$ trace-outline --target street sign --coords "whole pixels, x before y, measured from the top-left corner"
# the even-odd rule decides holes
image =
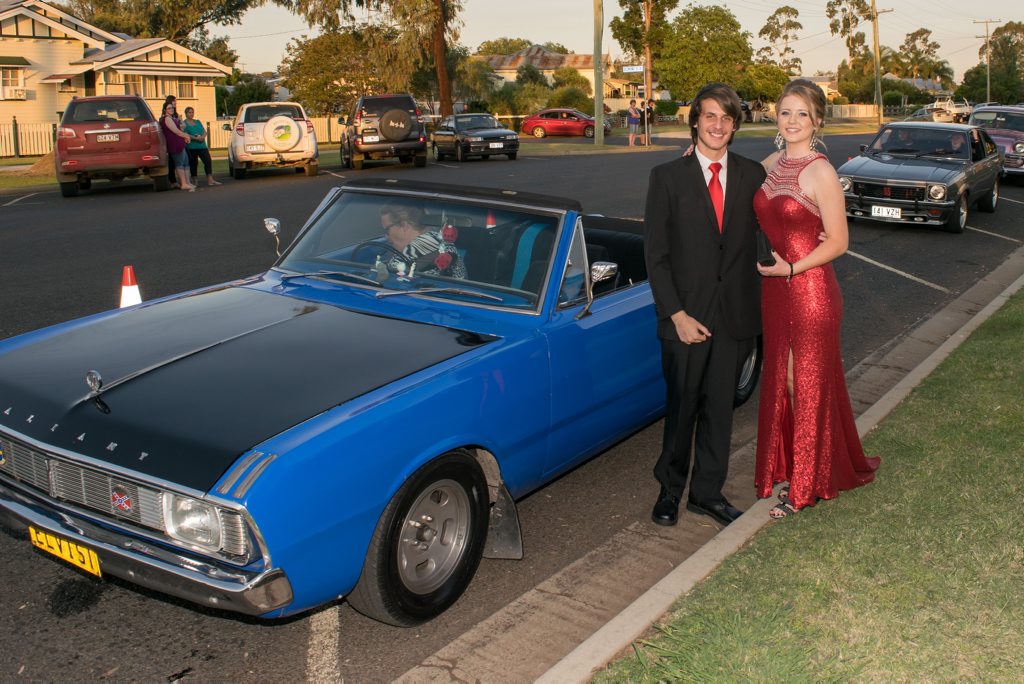
[[[641,73],[645,70],[643,65],[628,65],[622,67],[621,71],[624,73]]]

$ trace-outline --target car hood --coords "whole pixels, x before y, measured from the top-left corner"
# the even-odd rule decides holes
[[[1008,152],[1014,152],[1013,148],[1014,144],[1024,140],[1024,132],[1022,132],[1006,129],[997,129],[985,128],[986,131],[995,143]]]
[[[473,333],[357,312],[319,303],[233,286],[138,307],[92,323],[73,326],[0,355],[0,425],[55,447],[199,490],[208,491],[240,454],[286,429],[353,398],[494,340]],[[103,382],[97,397],[86,383],[87,372],[96,370]]]
[[[889,155],[883,153],[873,156],[862,155],[846,162],[838,170],[839,175],[853,176],[859,179],[875,179],[883,182],[887,180],[947,183],[962,171],[966,162],[933,158],[915,158],[903,156]]]
[[[508,129],[502,128],[489,128],[487,129],[480,129],[464,130],[460,131],[460,134],[470,136],[495,137],[503,137],[506,135],[512,134],[515,132]]]

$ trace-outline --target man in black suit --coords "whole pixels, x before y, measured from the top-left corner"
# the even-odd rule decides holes
[[[756,264],[756,220],[751,203],[766,174],[760,163],[727,152],[728,146],[742,119],[741,103],[734,90],[722,84],[708,84],[695,97],[688,117],[695,153],[655,167],[651,173],[645,211],[645,247],[647,266],[658,318],[657,331],[662,347],[662,365],[667,385],[667,404],[662,451],[653,472],[662,487],[651,518],[660,525],[676,525],[679,505],[690,470],[692,441],[695,447],[687,510],[712,517],[726,526],[742,514],[721,495],[728,471],[734,393],[742,365],[760,333],[760,284]]]

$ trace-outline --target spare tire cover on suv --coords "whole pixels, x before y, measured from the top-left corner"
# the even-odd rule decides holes
[[[302,125],[286,115],[276,115],[267,120],[263,129],[263,137],[266,144],[274,150],[280,152],[287,151],[295,147],[302,138]]]
[[[406,138],[412,129],[413,121],[409,113],[400,109],[392,109],[385,112],[380,116],[379,123],[379,130],[381,135],[387,140],[395,142],[403,140]]]

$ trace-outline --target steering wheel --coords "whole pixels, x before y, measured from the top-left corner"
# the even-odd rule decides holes
[[[384,254],[389,253],[395,256],[404,262],[408,261],[407,256],[387,242],[383,242],[372,240],[368,240],[360,243],[354,247],[351,254],[351,258],[355,260],[358,254],[364,249],[376,249],[379,253]]]

